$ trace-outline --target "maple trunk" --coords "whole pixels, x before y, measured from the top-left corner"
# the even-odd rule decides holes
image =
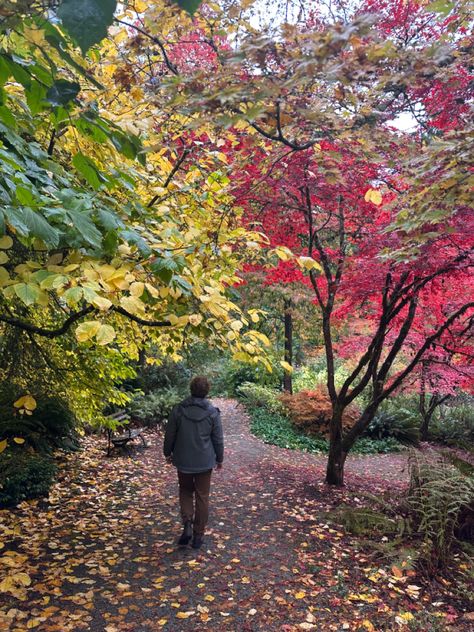
[[[420,440],[423,441],[428,441],[429,437],[429,426],[431,419],[431,414],[425,413],[422,418],[422,422],[420,426]]]
[[[428,407],[426,407],[426,402],[425,395],[423,392],[420,396],[420,406],[419,408],[422,419],[420,427],[420,441],[429,441],[429,428],[431,420],[436,409],[438,407],[448,399],[449,399],[450,395],[440,396],[437,394],[432,395]]]
[[[333,414],[330,424],[330,444],[326,474],[326,484],[333,485],[340,487],[344,486],[344,467],[347,454],[343,449],[342,436],[342,410],[336,409]]]
[[[290,365],[292,365],[293,355],[293,324],[291,307],[291,303],[286,303],[284,317],[284,327],[285,331],[284,342],[284,360]],[[292,372],[285,370],[284,373],[283,387],[285,391],[291,394],[293,393],[292,386]]]

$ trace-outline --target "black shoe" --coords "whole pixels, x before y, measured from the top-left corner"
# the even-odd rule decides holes
[[[194,534],[193,540],[191,545],[193,549],[200,549],[203,543],[203,537],[202,535]]]
[[[184,527],[183,532],[181,536],[178,541],[178,545],[181,546],[186,546],[190,541],[192,537],[192,525],[191,521],[187,521],[184,523]]]

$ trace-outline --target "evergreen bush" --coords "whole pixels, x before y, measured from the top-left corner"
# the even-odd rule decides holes
[[[0,507],[8,507],[15,506],[20,502],[28,499],[46,496],[54,479],[56,467],[52,459],[46,456],[37,454],[31,454],[22,449],[9,449],[0,455]]]

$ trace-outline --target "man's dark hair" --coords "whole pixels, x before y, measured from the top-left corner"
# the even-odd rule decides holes
[[[197,376],[192,379],[190,385],[190,389],[192,397],[205,398],[208,394],[210,389],[210,385],[208,379],[204,376]]]

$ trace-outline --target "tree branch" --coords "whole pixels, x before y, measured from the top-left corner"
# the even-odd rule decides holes
[[[178,76],[179,72],[177,66],[171,62],[169,58],[165,48],[163,44],[157,37],[152,35],[143,29],[138,26],[119,19],[115,17],[115,21],[139,32],[143,35],[148,38],[152,41],[159,47],[161,52],[163,56],[164,62],[168,68],[174,75]]]
[[[191,150],[186,148],[176,162],[163,185],[163,188],[167,188],[171,181],[174,176],[180,167]],[[160,197],[157,193],[150,201],[147,205],[148,208],[152,207]]]
[[[88,306],[77,312],[72,313],[64,322],[61,327],[54,329],[49,329],[37,326],[17,318],[8,316],[0,313],[0,321],[27,332],[51,339],[65,334],[73,324],[85,316],[97,310],[92,306]]]

